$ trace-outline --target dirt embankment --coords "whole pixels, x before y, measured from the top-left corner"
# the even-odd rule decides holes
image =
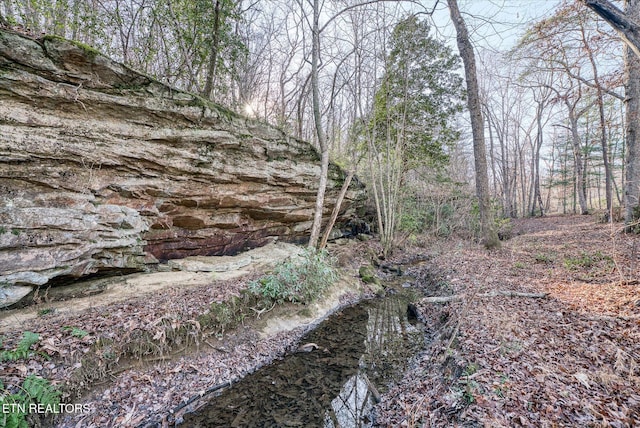
[[[423,251],[433,256],[428,267],[439,274],[438,294],[455,295],[460,299],[446,303],[432,303],[426,299],[417,305],[418,312],[432,328],[433,341],[401,383],[384,396],[377,410],[377,424],[390,427],[452,426],[529,427],[554,426],[606,426],[625,427],[640,426],[640,236],[620,234],[621,225],[597,224],[593,217],[569,216],[514,221],[514,238],[504,242],[500,251],[488,252],[479,246],[456,240],[425,242]],[[544,298],[497,294],[497,290],[548,296]]]

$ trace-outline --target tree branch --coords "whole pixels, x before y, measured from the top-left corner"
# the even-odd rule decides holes
[[[625,43],[631,48],[638,58],[640,58],[640,24],[630,19],[625,12],[619,9],[607,0],[579,0],[584,4],[605,20],[618,32]]]
[[[534,298],[544,298],[548,297],[549,293],[530,293],[520,292],[508,290],[502,290],[500,291],[495,291],[487,293],[478,294],[474,297],[482,298],[483,297],[493,297],[502,296],[511,297]],[[462,294],[447,296],[443,296],[427,297],[420,300],[428,303],[447,303],[451,302],[462,301],[465,299],[466,295]]]

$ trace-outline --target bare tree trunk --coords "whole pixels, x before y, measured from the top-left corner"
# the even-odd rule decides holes
[[[487,120],[487,125],[489,133],[489,151],[490,163],[492,172],[493,190],[494,194],[498,192],[497,178],[496,169],[496,163],[494,151],[494,142],[492,128],[490,120]],[[487,118],[489,109],[488,105],[485,105],[485,109],[487,112]]]
[[[531,217],[535,216],[536,204],[538,204],[540,211],[540,216],[544,216],[544,207],[542,197],[540,181],[540,151],[543,144],[543,131],[542,116],[545,105],[545,101],[537,101],[536,121],[537,131],[534,149],[534,153],[532,153],[532,167],[533,189],[533,200],[531,210]]]
[[[482,240],[486,248],[498,248],[500,244],[494,222],[494,218],[491,208],[488,179],[486,152],[484,137],[484,126],[479,95],[474,51],[470,41],[467,28],[458,8],[457,0],[447,0],[452,20],[456,29],[458,47],[464,64],[467,87],[468,106],[471,118],[476,178],[476,188],[479,204]]]
[[[640,153],[638,153],[638,140],[640,129],[640,60],[631,49],[627,48],[625,57],[626,67],[626,126],[626,167],[625,200],[626,211],[625,216],[625,222],[631,230],[631,224],[640,220]],[[636,23],[640,22],[640,0],[627,0],[626,15]]]
[[[604,95],[602,85],[601,85],[595,60],[591,49],[588,43],[585,33],[585,28],[581,24],[581,33],[584,45],[587,52],[592,67],[593,77],[597,92],[597,100],[599,112],[600,128],[600,139],[604,165],[605,181],[606,214],[607,219],[612,222],[612,196],[611,171],[608,155],[608,147],[604,106]]]
[[[582,150],[578,129],[578,119],[573,111],[573,109],[569,108],[569,119],[570,123],[571,139],[573,151],[575,170],[575,192],[577,193],[578,201],[580,208],[581,214],[586,215],[588,211],[585,188],[586,189],[583,170],[584,170]]]
[[[354,170],[350,170],[344,182],[330,218],[323,235],[320,243],[318,248],[322,249],[326,246],[327,242],[340,210],[342,203],[347,192],[350,184],[354,176],[355,172]]]
[[[53,33],[59,36],[63,37],[66,35],[67,21],[67,15],[69,4],[68,6],[67,0],[56,0],[55,8],[55,12],[53,18]]]
[[[322,125],[319,89],[319,83],[320,37],[319,21],[320,9],[319,0],[313,0],[312,56],[312,64],[311,79],[312,93],[313,111],[316,133],[321,154],[321,171],[319,184],[316,198],[315,211],[308,247],[316,247],[318,242],[321,226],[325,193],[327,182],[329,158],[329,152],[325,134]]]
[[[203,96],[208,99],[212,99],[214,87],[214,82],[217,66],[219,50],[219,32],[221,17],[221,0],[216,0],[214,8],[214,26],[213,28],[211,52],[209,58],[209,62],[205,82],[205,86],[203,92]]]
[[[625,170],[625,222],[627,226],[627,231],[631,231],[632,226],[640,217],[640,169],[637,142],[640,125],[639,111],[640,107],[640,0],[626,0],[626,8],[624,12],[619,9],[608,0],[580,0],[609,23],[612,27],[618,31],[626,45],[625,61],[626,67],[626,136],[627,140]]]

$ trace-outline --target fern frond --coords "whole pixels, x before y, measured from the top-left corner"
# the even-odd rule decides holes
[[[29,331],[25,331],[22,338],[18,344],[17,348],[14,350],[3,350],[0,354],[0,361],[15,361],[21,359],[28,359],[32,353],[30,349],[31,346],[39,341],[40,337],[38,334]]]
[[[30,375],[23,381],[23,389],[28,395],[32,399],[38,403],[49,406],[59,405],[61,392],[46,379],[34,375]]]
[[[19,351],[28,352],[31,346],[39,341],[40,337],[39,334],[28,331],[24,331],[23,336],[21,340],[18,345],[17,350]]]

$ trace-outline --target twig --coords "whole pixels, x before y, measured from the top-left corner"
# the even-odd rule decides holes
[[[256,311],[257,315],[256,319],[259,319],[261,314],[269,312],[274,309],[275,305],[276,307],[276,302],[274,302],[271,308],[268,309],[264,308],[259,310],[253,307],[249,308],[252,309],[255,313]]]
[[[75,102],[76,102],[80,103],[84,110],[87,111],[87,109],[85,105],[82,101],[79,100],[79,91],[82,87],[82,81],[75,89],[74,103]]]
[[[479,297],[477,298],[502,296],[511,297],[534,298],[544,298],[548,297],[549,293],[530,293],[507,290],[501,290],[497,291],[493,291],[488,293],[475,294],[470,297]],[[459,295],[427,297],[420,300],[429,303],[447,303],[451,302],[462,301],[466,299],[467,295],[463,294],[457,294]]]

